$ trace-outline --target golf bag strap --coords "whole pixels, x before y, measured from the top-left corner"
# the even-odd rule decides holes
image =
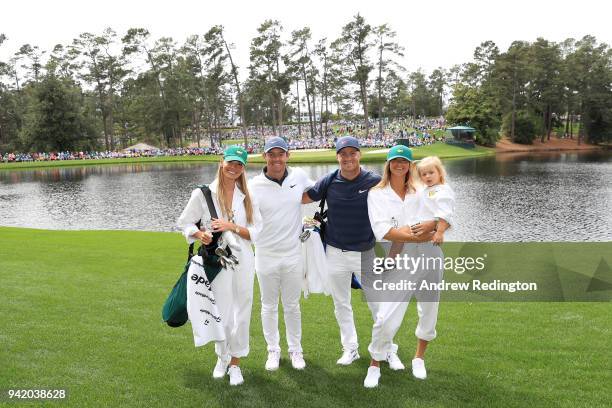
[[[201,185],[200,188],[205,198],[211,218],[218,218],[218,217],[212,198],[212,194],[210,188],[206,185]]]
[[[199,187],[203,194],[206,201],[211,218],[218,218],[217,214],[212,198],[212,194],[210,188],[206,185],[199,186]],[[194,254],[194,246],[195,242],[189,245],[188,252],[188,261]],[[202,219],[195,224],[199,229],[202,223]]]
[[[325,220],[327,216],[327,212],[325,211],[324,210],[326,199],[327,187],[320,202],[319,211],[320,216],[322,220]]]
[[[327,211],[324,211],[325,204],[328,190],[329,187],[333,181],[337,176],[339,170],[335,170],[329,179],[324,187],[322,197],[319,208],[319,213],[321,220],[325,220],[327,217]]]

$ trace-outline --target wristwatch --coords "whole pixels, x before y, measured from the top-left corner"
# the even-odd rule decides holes
[[[235,233],[238,234],[239,234],[240,230],[240,228],[237,224],[234,230]]]

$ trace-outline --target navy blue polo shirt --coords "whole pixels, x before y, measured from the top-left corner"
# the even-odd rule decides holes
[[[340,175],[340,171],[330,173],[318,180],[314,187],[307,191],[308,196],[314,201],[320,201],[324,194],[325,187],[328,186],[326,200],[328,209],[327,226],[325,238],[327,244],[340,249],[350,251],[364,251],[373,248],[375,244],[375,237],[369,221],[367,199],[369,189],[379,183],[381,179],[379,175],[368,170],[361,168],[359,176],[352,180],[347,180]]]

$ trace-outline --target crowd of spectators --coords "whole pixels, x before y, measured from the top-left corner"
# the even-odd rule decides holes
[[[346,135],[353,135],[359,138],[362,147],[374,147],[387,148],[395,145],[397,139],[408,139],[410,145],[416,147],[431,144],[445,140],[439,131],[445,129],[446,124],[443,118],[385,122],[382,134],[380,133],[377,121],[371,119],[367,138],[365,125],[364,121],[338,121],[328,122],[327,126],[318,124],[312,138],[310,124],[294,125],[284,125],[280,127],[265,126],[261,127],[247,127],[248,144],[246,148],[249,153],[257,153],[261,152],[266,139],[279,134],[286,138],[291,150],[299,150],[332,149],[337,138]],[[223,142],[203,147],[173,148],[142,150],[94,151],[34,152],[36,153],[0,152],[0,162],[22,162],[68,160],[89,160],[144,157],[213,155],[222,153],[223,147],[229,143],[235,142],[241,144],[243,136],[242,129],[237,129],[223,134]]]
[[[7,162],[22,162],[45,161],[74,160],[88,160],[111,159],[123,158],[146,157],[181,156],[204,155],[214,155],[222,153],[222,149],[215,147],[203,147],[195,148],[178,148],[139,150],[103,151],[84,151],[74,152],[68,151],[47,153],[45,152],[23,153],[0,153],[0,161]]]

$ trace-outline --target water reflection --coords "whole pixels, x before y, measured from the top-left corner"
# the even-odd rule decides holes
[[[463,241],[611,241],[612,218],[610,214],[612,163],[610,153],[556,153],[533,156],[517,153],[482,158],[445,161],[451,183],[457,194],[457,211],[456,222],[447,235],[448,240]],[[58,229],[124,229],[172,231],[177,217],[188,199],[191,191],[197,185],[210,182],[215,176],[217,164],[188,162],[91,166],[9,171],[0,171],[0,225]],[[337,167],[333,165],[302,166],[315,180]],[[251,177],[261,171],[262,165],[249,165],[246,176]],[[304,207],[304,214],[313,214],[316,204]],[[368,165],[369,168],[381,173],[383,164]]]

